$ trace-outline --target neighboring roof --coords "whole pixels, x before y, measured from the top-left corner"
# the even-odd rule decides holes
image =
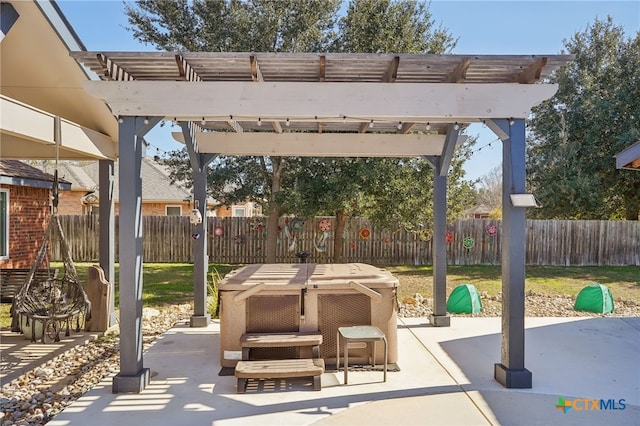
[[[640,141],[639,141],[622,151],[616,155],[616,168],[621,169],[640,170]]]
[[[492,210],[491,208],[483,204],[481,204],[473,207],[465,211],[465,214],[490,214]]]
[[[2,141],[0,156],[4,159],[55,159],[54,126],[54,117],[62,117],[61,143],[58,158],[79,159],[116,158],[118,130],[117,121],[106,104],[87,93],[82,87],[83,82],[98,77],[78,64],[68,53],[72,50],[85,50],[84,46],[54,1],[47,0],[33,1],[2,1],[4,36],[0,40],[0,90],[3,119],[0,126]],[[12,25],[4,25],[6,11],[7,19],[12,18]]]
[[[10,185],[31,187],[46,188],[50,189],[54,180],[54,175],[45,172],[37,168],[23,162],[16,160],[0,160],[0,183]],[[59,188],[63,190],[71,190],[71,183],[65,179],[61,178],[59,173]]]
[[[147,157],[143,157],[141,166],[142,182],[142,194],[143,202],[151,202],[155,201],[166,202],[181,202],[192,198],[190,191],[176,183],[171,183],[168,168],[158,163],[154,159]],[[59,164],[59,175],[72,182],[72,190],[91,191],[97,191],[99,184],[99,165],[96,161],[83,165],[79,165],[66,162]],[[114,171],[115,175],[114,196],[115,201],[119,199],[119,169],[118,162],[115,162]]]

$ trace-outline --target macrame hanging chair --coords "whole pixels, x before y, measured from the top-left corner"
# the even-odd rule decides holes
[[[70,253],[57,212],[58,198],[58,174],[56,161],[56,170],[54,175],[53,192],[53,205],[52,214],[40,248],[34,263],[24,283],[15,296],[11,307],[12,325],[12,331],[19,332],[24,332],[24,327],[30,327],[32,343],[36,341],[36,336],[41,334],[43,344],[47,338],[55,342],[59,342],[62,328],[66,328],[65,336],[69,336],[72,323],[75,321],[75,331],[79,332],[84,321],[90,319],[91,309],[90,301],[81,284]],[[52,243],[55,239],[59,240],[64,268],[53,271],[49,268],[49,258],[48,254]],[[37,274],[41,270],[48,270],[47,275]]]

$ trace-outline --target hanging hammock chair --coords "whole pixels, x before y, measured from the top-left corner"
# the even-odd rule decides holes
[[[57,212],[58,196],[58,174],[57,169],[54,174],[52,215],[35,261],[24,283],[15,296],[11,307],[12,325],[11,330],[17,332],[24,332],[24,327],[31,327],[31,341],[36,342],[36,336],[41,334],[43,344],[46,337],[55,342],[59,342],[62,328],[66,328],[65,336],[70,336],[71,323],[75,320],[75,331],[79,332],[84,321],[90,319],[91,304],[81,284],[70,253]],[[43,279],[36,271],[43,269],[50,271],[48,253],[55,236],[59,239],[63,263],[63,268],[50,273]]]

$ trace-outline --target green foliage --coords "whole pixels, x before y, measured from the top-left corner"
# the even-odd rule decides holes
[[[340,0],[260,0],[242,1],[238,0],[214,1],[196,0],[188,1],[142,0],[132,4],[125,4],[125,11],[128,17],[129,29],[137,40],[156,46],[160,50],[177,51],[276,52],[281,51],[292,52],[323,51],[335,38],[334,30],[336,15],[340,4]]]
[[[450,52],[455,46],[457,42],[442,25],[435,29],[435,24],[425,2],[411,1],[369,0],[353,0],[348,3],[347,13],[339,20],[339,35],[335,45],[335,50],[343,52],[380,53],[425,53],[440,54]]]
[[[219,284],[223,277],[215,266],[210,269],[209,276],[210,278],[207,283],[207,309],[212,318],[219,318]]]
[[[554,97],[533,110],[534,115],[529,124],[531,143],[528,150],[527,164],[530,188],[541,201],[545,208],[531,211],[532,216],[553,219],[622,219],[637,220],[640,212],[640,173],[616,169],[614,155],[640,139],[640,32],[632,39],[625,39],[622,28],[613,25],[612,19],[597,20],[582,33],[578,33],[565,44],[569,52],[575,55],[575,60],[556,72],[551,81],[559,84],[559,90]]]

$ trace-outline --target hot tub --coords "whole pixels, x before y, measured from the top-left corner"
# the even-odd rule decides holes
[[[338,327],[357,325],[374,325],[386,334],[388,342],[388,363],[397,363],[397,309],[396,292],[399,281],[386,270],[362,263],[332,264],[301,263],[297,264],[254,264],[232,271],[219,283],[221,332],[220,336],[221,366],[233,368],[241,356],[240,337],[244,333],[308,331],[313,332],[319,331],[324,336],[319,355],[329,364],[335,364],[336,352],[336,335]],[[279,353],[273,353],[274,349],[266,349],[271,353],[256,353],[257,357],[295,357],[295,348],[279,349]],[[350,350],[350,362],[367,362],[368,352],[364,348]],[[376,363],[383,363],[383,352],[381,348],[376,351]]]

